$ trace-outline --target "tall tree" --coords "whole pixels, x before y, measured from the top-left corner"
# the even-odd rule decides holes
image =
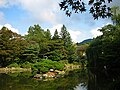
[[[48,28],[46,32],[45,30],[45,35],[46,39],[50,40],[52,35],[51,34],[50,30]]]
[[[118,26],[109,25],[105,26],[101,29],[99,30],[104,34],[100,36],[96,38],[95,38],[87,50],[87,55],[88,61],[90,66],[101,68],[105,68],[103,67],[105,66],[109,69],[117,67],[117,69],[120,65],[120,59],[119,61],[120,53],[119,55],[120,51],[120,47],[119,49],[120,41],[120,27]]]
[[[64,24],[63,27],[61,29],[61,34],[60,32],[61,37],[64,42],[65,49],[66,48],[67,48],[73,44],[70,34],[67,30],[67,29]]]
[[[27,47],[27,43],[24,38],[20,35],[16,33],[12,32],[12,31],[5,27],[3,27],[0,31],[0,55],[1,59],[0,62],[1,66],[5,66],[13,62],[17,62],[15,61],[19,59],[21,55]]]
[[[59,34],[58,33],[57,28],[54,33],[54,35],[52,39],[55,40],[60,38]]]
[[[66,59],[68,59],[68,60],[71,64],[75,59],[76,56],[75,51],[76,51],[75,48],[76,48],[72,41],[70,34],[67,30],[67,29],[64,24],[63,27],[61,29],[61,34],[60,32],[61,38],[62,39],[64,43],[64,47],[66,51],[67,56]]]
[[[50,36],[45,36],[47,35],[49,31],[47,33],[38,25],[33,25],[35,26],[30,26],[28,31],[28,35],[26,35],[26,38],[29,43],[30,43],[30,48],[31,46],[35,48],[33,49],[36,49],[38,52],[38,56],[42,58],[43,58],[44,54],[45,51],[46,53],[47,49],[47,41],[46,43],[47,38],[50,38]]]

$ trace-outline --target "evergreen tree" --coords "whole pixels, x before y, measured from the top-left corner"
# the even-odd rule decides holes
[[[76,58],[76,53],[75,55],[76,51],[75,46],[72,41],[70,34],[67,30],[67,28],[65,26],[64,24],[63,27],[61,29],[61,34],[60,32],[61,38],[62,39],[64,43],[64,47],[66,51],[67,56],[66,58],[71,64]]]
[[[49,29],[47,29],[47,32],[46,30],[45,35],[46,39],[51,40],[51,36],[52,36]]]
[[[58,33],[57,28],[54,33],[53,40],[59,39],[60,37]]]
[[[63,27],[61,29],[61,34],[60,32],[61,38],[64,42],[65,49],[66,48],[67,48],[71,45],[73,44],[72,41],[70,34],[67,30],[67,28],[65,26],[64,24]]]
[[[38,57],[43,58],[44,54],[47,50],[48,49],[47,46],[47,38],[50,38],[50,32],[48,37],[45,35],[48,34],[49,30],[48,29],[47,33],[38,25],[33,25],[35,26],[30,26],[29,30],[28,31],[28,35],[26,35],[26,38],[29,43],[30,43],[30,47],[33,46],[31,47],[35,47],[33,48],[39,52],[38,55]]]

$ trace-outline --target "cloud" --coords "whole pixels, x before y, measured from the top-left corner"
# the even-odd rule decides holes
[[[76,30],[77,31],[69,30],[70,29],[67,30],[70,34],[73,42],[75,42],[79,41],[78,38],[81,34],[81,32]],[[57,29],[58,33],[60,33],[61,29],[61,28],[63,25],[64,24],[59,24],[57,25],[56,25],[51,28],[50,27],[50,31],[52,35],[53,36],[56,29]]]
[[[58,2],[59,4],[60,0],[54,0],[56,1],[52,0],[0,0],[0,8],[5,8],[15,5],[21,8],[26,11],[28,11],[26,12],[30,15],[31,19],[32,20],[36,21],[40,23],[44,23],[48,22],[52,24],[56,24],[58,22],[58,18],[60,19],[60,17],[58,17],[58,12],[59,14],[60,8]]]
[[[69,30],[69,32],[74,43],[75,42],[80,41],[78,39],[80,38],[78,38],[82,33],[79,31],[77,31]]]
[[[93,29],[90,31],[95,39],[98,35],[99,36],[103,34],[103,33],[97,30],[102,28],[98,27],[94,29]]]
[[[10,6],[15,5],[17,4],[17,0],[0,0],[0,8],[6,8]]]
[[[94,29],[93,29],[90,31],[92,35],[94,38],[103,34],[102,32],[98,31],[98,30],[107,25],[112,24],[110,23],[105,23],[107,24],[100,26],[102,27],[98,27]]]
[[[20,6],[29,13],[29,15],[35,19],[37,20],[35,21],[38,21],[42,23],[49,22],[53,24],[55,24],[57,21],[58,16],[57,18],[58,11],[61,11],[59,9],[59,5],[58,4],[59,0],[53,1],[55,0],[17,0],[17,4],[19,4],[19,6]]]
[[[9,24],[4,24],[6,25],[0,25],[0,29],[4,26],[6,27],[10,30],[14,32],[19,33],[19,30],[15,28],[11,25]]]
[[[53,36],[56,29],[57,29],[58,33],[60,33],[61,29],[61,27],[64,25],[62,24],[58,24],[56,25],[51,28],[50,27],[50,31],[52,35]]]
[[[8,5],[8,0],[0,0],[0,8],[3,7],[7,7]]]

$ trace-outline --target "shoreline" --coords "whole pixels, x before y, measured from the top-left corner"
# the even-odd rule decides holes
[[[18,68],[13,67],[9,68],[10,67],[3,67],[5,68],[0,68],[0,73],[10,73],[23,72],[32,72],[31,68],[22,68],[18,67]],[[69,70],[80,69],[82,67],[80,65],[66,64],[63,71]]]
[[[22,72],[28,72],[26,71],[31,72],[32,71],[31,68],[13,68],[15,67],[10,68],[6,67],[7,68],[0,68],[0,73],[9,73]]]

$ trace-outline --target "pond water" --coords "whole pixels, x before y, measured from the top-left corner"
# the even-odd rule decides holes
[[[33,78],[32,79],[32,74],[30,72],[18,73],[6,73],[8,74],[2,73],[0,75],[0,90],[120,90],[120,75],[118,71],[114,73],[113,71],[109,72],[103,71],[95,73],[97,72],[93,70],[90,71],[86,69],[82,69],[80,70],[76,70],[67,72],[64,76],[53,80],[37,80]],[[109,75],[110,74],[112,75]]]

